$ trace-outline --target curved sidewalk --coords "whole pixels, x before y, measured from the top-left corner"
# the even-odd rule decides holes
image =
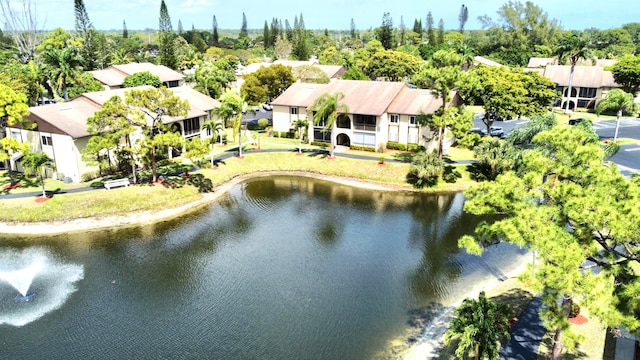
[[[528,305],[519,318],[512,330],[511,335],[511,340],[500,348],[500,360],[536,360],[539,346],[542,339],[546,332],[539,315],[541,305],[541,301],[540,297],[535,297]]]
[[[81,187],[83,188],[78,188],[62,190],[48,190],[45,192],[49,195],[56,195],[89,191],[96,190],[104,190],[104,187]],[[42,195],[42,191],[32,191],[34,192],[8,193],[0,193],[0,199],[24,198],[29,197],[38,197]],[[245,149],[242,153],[259,153],[282,152],[296,152],[296,149]],[[336,156],[354,159],[378,161],[376,157],[344,153],[335,153]],[[237,146],[234,152],[233,148],[225,150],[225,153],[215,157],[214,162],[219,162],[238,155]],[[328,150],[320,149],[306,149],[302,152],[306,154],[312,153],[328,155]],[[390,158],[385,160],[385,162],[401,163],[405,163],[409,161],[398,159]],[[459,164],[465,164],[472,163],[474,160],[449,161],[448,164],[458,163]]]

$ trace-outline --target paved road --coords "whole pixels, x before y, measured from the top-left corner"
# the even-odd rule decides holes
[[[636,118],[624,118],[620,120],[618,138],[627,138],[640,139],[640,119]],[[593,123],[593,126],[598,134],[602,139],[613,138],[615,130],[616,122],[615,120],[602,120]]]
[[[640,173],[640,145],[629,144],[622,145],[620,151],[609,160],[617,164],[620,170],[624,175],[628,176],[634,173]],[[618,138],[628,138],[640,140],[640,118],[622,118],[620,121]],[[601,139],[608,139],[613,138],[616,124],[616,120],[601,120],[593,123],[594,128]],[[526,123],[529,120],[513,120],[504,122],[495,122],[493,126],[502,126],[506,135],[514,128]],[[477,115],[474,119],[474,126],[484,130],[485,127],[481,120],[481,116]]]
[[[621,173],[627,176],[636,173],[640,173],[640,145],[632,144],[626,144],[622,145],[618,153],[611,157],[611,161],[615,163],[618,167]]]

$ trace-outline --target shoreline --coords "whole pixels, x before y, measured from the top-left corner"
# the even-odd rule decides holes
[[[135,227],[168,221],[198,210],[210,204],[226,194],[234,186],[242,182],[255,178],[275,176],[293,176],[310,178],[333,182],[337,184],[378,191],[407,192],[413,192],[408,189],[401,189],[392,185],[388,185],[357,179],[330,175],[326,175],[309,172],[281,171],[269,171],[237,176],[214,187],[212,192],[204,194],[202,199],[173,208],[161,210],[148,210],[136,212],[125,215],[111,215],[100,217],[79,218],[71,220],[44,222],[22,222],[18,223],[0,222],[0,234],[10,236],[51,236],[70,233],[100,231],[126,227]]]
[[[424,337],[425,331],[428,327],[421,329],[421,334],[422,338],[414,344],[409,345],[406,349],[399,354],[399,358],[403,360],[411,360],[434,359],[439,357],[441,348],[444,344],[444,333],[448,329],[434,326],[432,335],[436,338],[428,338]],[[449,305],[451,309],[450,313],[443,314],[439,320],[447,327],[452,318],[455,308],[459,307],[463,300],[467,298],[477,298],[480,292],[485,291],[490,299],[492,290],[498,287],[502,281],[511,281],[526,271],[532,261],[525,261],[514,267],[506,274],[507,280],[501,280],[495,277],[475,285],[461,298]],[[528,257],[530,253],[527,253],[524,257]]]

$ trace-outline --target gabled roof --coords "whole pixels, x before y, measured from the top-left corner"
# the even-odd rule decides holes
[[[529,60],[527,67],[532,69],[535,68],[540,68],[545,67],[548,65],[557,65],[558,63],[556,58],[533,57],[532,57]]]
[[[346,68],[344,66],[338,65],[314,65],[324,71],[328,78],[331,79],[336,78],[340,76],[346,72]]]
[[[482,64],[488,66],[498,67],[502,67],[503,65],[497,62],[484,57],[479,56],[475,56],[474,59],[474,63],[478,64]]]
[[[413,89],[406,86],[392,102],[388,110],[389,113],[412,115],[422,114],[420,113],[429,114],[434,113],[442,104],[442,98],[435,98],[430,90],[426,89]]]
[[[280,64],[285,66],[289,66],[293,67],[307,65],[317,65],[319,61],[315,60],[302,61],[300,60],[281,60],[281,59],[273,62],[273,64]]]
[[[528,63],[527,68],[541,68],[545,67],[549,65],[559,65],[557,58],[531,57]],[[595,63],[590,59],[582,59],[575,65],[580,66],[596,66],[603,67],[610,66],[616,63],[617,60],[613,59],[596,59]]]
[[[116,65],[112,65],[104,69],[91,72],[95,79],[106,85],[111,87],[116,86],[122,86],[125,78],[136,73],[147,71],[154,75],[158,76],[161,82],[179,81],[184,79],[184,75],[181,74],[163,65],[157,65],[146,62],[144,63],[133,63]]]
[[[406,84],[398,82],[362,81],[350,80],[338,80],[329,84],[315,84],[295,83],[276,99],[272,101],[272,105],[303,107],[308,107],[319,97],[325,93],[334,94],[341,91],[345,96],[342,102],[348,106],[350,113],[355,114],[380,116],[385,113],[409,114],[432,113],[442,104],[441,100],[434,98],[429,90],[409,88]]]
[[[87,130],[86,120],[100,110],[106,101],[114,96],[118,96],[124,99],[125,92],[135,89],[143,89],[150,88],[150,85],[132,88],[123,88],[82,94],[68,102],[28,108],[31,113],[27,119],[38,124],[39,131],[67,135],[75,139],[90,136]],[[192,118],[206,115],[207,113],[220,105],[219,101],[213,99],[187,86],[169,88],[176,95],[189,102],[190,108],[186,117],[168,117],[163,119],[163,123],[169,123],[187,118]]]
[[[38,130],[42,132],[48,132],[58,134],[67,135],[74,139],[90,136],[87,130],[86,120],[102,108],[99,105],[87,99],[77,99],[77,101],[45,105],[44,106],[30,107],[30,114],[27,118],[33,123],[38,124]]]
[[[596,66],[576,66],[574,69],[573,86],[580,87],[600,88],[601,87],[619,87],[613,80],[613,74],[609,71],[605,71],[602,67]],[[571,69],[571,66],[567,65],[548,65],[544,70],[543,75],[551,80],[555,83],[561,86],[568,86]]]

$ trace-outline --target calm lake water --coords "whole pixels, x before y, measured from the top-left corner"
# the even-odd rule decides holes
[[[457,238],[472,231],[480,219],[462,212],[463,194],[431,195],[402,194],[364,190],[306,178],[276,177],[256,179],[236,186],[219,201],[197,213],[154,226],[44,238],[18,239],[0,238],[0,359],[62,359],[79,358],[102,359],[367,359],[385,357],[392,341],[403,338],[418,309],[445,307],[460,300],[474,286],[502,275],[523,261],[524,251],[508,246],[495,247],[480,257],[469,255],[457,248]],[[35,270],[29,292],[35,294],[30,302],[17,302],[18,292],[7,279],[23,274],[14,271],[26,268]]]

